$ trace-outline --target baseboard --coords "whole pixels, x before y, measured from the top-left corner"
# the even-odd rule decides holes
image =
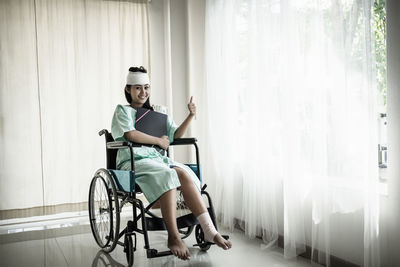
[[[6,220],[10,219],[30,217],[39,216],[43,216],[67,212],[76,212],[81,211],[88,210],[88,202],[82,202],[80,203],[72,203],[55,205],[47,206],[43,206],[20,209],[0,210],[0,220]]]
[[[330,266],[333,267],[359,267],[361,266],[340,258],[333,255],[330,255]],[[298,256],[311,260],[312,252],[312,250],[310,246],[306,245],[306,252],[303,253]],[[278,242],[278,246],[282,248],[283,248],[284,242],[284,237],[280,235],[279,234]],[[314,249],[314,255],[318,255],[319,253],[320,252],[316,249]],[[314,256],[314,261],[318,260],[315,257]],[[325,266],[322,264],[321,264],[321,265]]]
[[[79,203],[67,203],[55,205],[44,206],[32,207],[30,208],[18,209],[0,210],[0,221],[5,220],[30,217],[43,216],[51,215],[61,213],[69,212],[73,212],[88,211],[88,202],[81,202]],[[136,197],[141,200],[144,204],[148,204],[147,200],[143,194],[137,194]]]

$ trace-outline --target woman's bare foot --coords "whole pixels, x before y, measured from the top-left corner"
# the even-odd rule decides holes
[[[183,243],[182,239],[178,236],[179,237],[168,237],[168,247],[175,256],[183,260],[190,260],[190,254],[188,249],[184,243]]]
[[[228,240],[225,239],[218,233],[214,236],[213,241],[216,245],[217,243],[217,245],[225,250],[227,250],[231,248],[232,247],[232,243]]]

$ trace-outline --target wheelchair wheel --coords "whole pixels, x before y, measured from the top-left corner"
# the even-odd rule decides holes
[[[127,263],[128,261],[128,266],[133,266],[134,260],[134,250],[132,238],[130,235],[125,235],[124,247],[124,251],[126,255]]]
[[[200,225],[196,225],[195,234],[195,236],[197,243],[202,251],[207,251],[211,246],[211,244],[206,241],[204,237],[204,233]]]
[[[106,252],[111,252],[117,244],[119,232],[120,213],[119,208],[119,203],[114,182],[108,171],[104,169],[99,169],[95,174],[95,175],[91,182],[89,193],[89,216],[92,233],[98,245]]]

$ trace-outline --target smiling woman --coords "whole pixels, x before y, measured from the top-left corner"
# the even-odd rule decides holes
[[[150,82],[147,74],[147,70],[142,66],[140,67],[133,67],[129,68],[129,71],[127,79],[127,84],[124,89],[125,97],[128,103],[129,103],[135,108],[142,107],[153,110],[152,106],[150,104],[149,98],[151,93]]]
[[[177,206],[176,202],[177,188],[181,191],[186,204],[196,217],[203,230],[205,240],[216,244],[226,250],[232,247],[231,242],[227,240],[218,233],[200,193],[200,181],[192,169],[167,157],[163,151],[167,150],[171,143],[184,135],[196,112],[192,96],[188,105],[189,114],[178,128],[168,115],[162,122],[154,117],[149,123],[161,123],[162,132],[154,133],[142,131],[139,123],[143,116],[153,110],[146,110],[142,116],[139,110],[150,106],[149,100],[150,94],[149,86],[150,82],[147,72],[143,67],[138,68],[134,67],[129,69],[125,91],[125,95],[130,105],[118,105],[115,110],[112,121],[112,135],[115,141],[127,141],[142,145],[133,148],[134,155],[127,149],[119,149],[117,155],[117,168],[121,170],[135,170],[136,183],[141,189],[149,203],[159,201],[163,220],[168,231],[168,247],[174,255],[184,260],[190,259],[190,254],[188,249],[182,241],[177,228],[176,212]],[[158,146],[164,150],[157,150],[154,145]]]

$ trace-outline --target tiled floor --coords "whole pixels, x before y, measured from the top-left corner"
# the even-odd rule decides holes
[[[65,214],[57,217],[35,218],[36,222],[15,224],[16,221],[0,222],[0,266],[27,266],[31,267],[38,266],[126,266],[125,255],[121,246],[117,246],[115,250],[109,254],[102,252],[96,244],[92,235],[86,214],[82,213],[81,215],[72,217]],[[282,266],[310,266],[309,261],[302,258],[287,260],[283,258],[282,250],[278,248],[267,250],[261,249],[261,240],[257,239],[251,240],[245,237],[241,231],[236,230],[232,233],[222,232],[229,234],[234,247],[229,251],[224,251],[217,247],[211,247],[206,253],[192,246],[195,242],[194,233],[184,241],[189,247],[191,255],[191,260],[186,262],[180,260],[172,256],[150,259],[146,259],[143,238],[138,238],[138,248],[134,255],[135,259],[135,266],[240,266],[271,266],[275,267]],[[165,232],[150,232],[150,245],[159,250],[166,250],[166,240],[167,236]]]

